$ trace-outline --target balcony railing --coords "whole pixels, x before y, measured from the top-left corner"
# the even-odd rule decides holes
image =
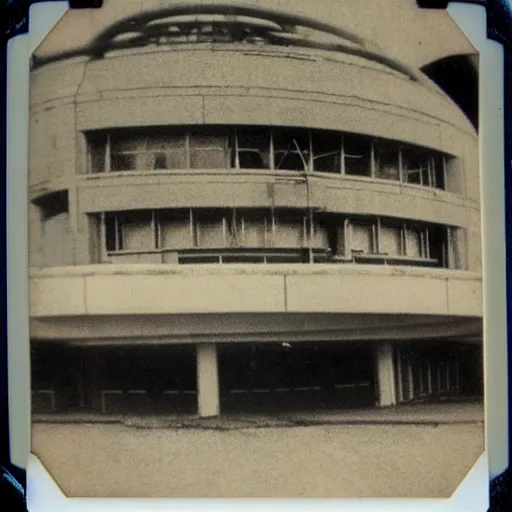
[[[377,254],[354,251],[348,256],[333,254],[329,249],[264,249],[260,248],[230,249],[197,249],[175,250],[166,249],[146,251],[111,251],[106,254],[106,263],[152,263],[175,264],[276,264],[292,263],[296,264],[305,263],[344,264],[342,263],[363,264],[400,265],[413,266],[439,267],[439,260],[434,258],[414,257],[381,253]]]

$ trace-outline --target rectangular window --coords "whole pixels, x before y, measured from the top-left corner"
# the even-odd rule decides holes
[[[425,251],[423,245],[423,240],[422,231],[420,228],[409,226],[405,227],[405,241],[406,255],[412,258],[419,258],[424,257]]]
[[[448,267],[448,250],[447,229],[442,226],[433,226],[426,229],[426,234],[428,235],[427,246],[427,250],[428,252],[427,257],[437,260],[438,266],[444,267]]]
[[[342,140],[340,135],[327,132],[313,132],[312,135],[313,161],[313,170],[319,172],[340,173],[341,169],[341,148]]]
[[[440,189],[445,190],[445,157],[442,155],[438,155],[432,158],[432,164],[434,181],[433,186]]]
[[[243,245],[246,247],[262,248],[270,245],[271,237],[271,221],[269,216],[264,214],[259,215],[255,213],[244,213],[242,221]]]
[[[302,130],[293,131],[291,130],[274,130],[273,135],[274,163],[276,170],[286,170],[307,171],[310,167],[310,141],[309,132]]]
[[[190,213],[188,210],[181,210],[177,211],[162,211],[158,212],[158,223],[160,235],[160,247],[163,249],[184,249],[194,247],[194,239]]]
[[[363,176],[370,177],[372,172],[371,151],[371,142],[369,138],[366,138],[349,135],[343,135],[343,150],[345,174],[350,175]]]
[[[313,230],[311,242],[312,247],[316,249],[325,249],[329,248],[329,237],[327,228],[321,223],[314,219],[313,220]],[[310,226],[309,218],[306,217],[306,228],[309,232]],[[309,239],[309,233],[308,236]]]
[[[430,165],[430,158],[425,154],[413,149],[402,149],[402,165],[403,181],[407,183],[429,186],[431,186]]]
[[[147,211],[127,213],[120,216],[120,221],[122,228],[122,250],[135,251],[150,251],[156,248],[152,213]]]
[[[307,224],[306,217],[302,214],[298,212],[283,212],[278,214],[275,220],[274,247],[287,248],[301,248],[307,246]]]
[[[270,132],[260,129],[249,129],[241,128],[236,130],[236,153],[233,153],[233,157],[232,167],[243,169],[270,169]]]
[[[380,141],[374,143],[375,165],[375,177],[381,179],[386,179],[398,181],[400,180],[399,164],[399,149],[395,144],[387,142]]]
[[[186,135],[177,133],[154,132],[148,137],[147,146],[147,150],[151,159],[151,169],[157,170],[162,169],[168,170],[173,169],[182,169],[187,168],[186,141]]]
[[[153,218],[153,213],[150,211],[139,211],[135,212],[125,212],[117,214],[109,213],[105,215],[105,227],[106,245],[107,251],[152,251],[156,249],[156,233]]]
[[[196,217],[197,219],[195,223],[196,229],[197,247],[206,248],[222,248],[226,247],[227,237],[227,220],[225,214],[219,211],[212,210],[200,212]]]
[[[389,255],[403,255],[402,242],[402,227],[389,222],[381,222],[378,238],[379,242],[379,253]]]
[[[87,135],[88,150],[89,154],[88,171],[90,173],[96,173],[105,172],[106,168],[106,162],[107,136],[102,133],[91,133]]]
[[[110,155],[110,171],[130,171],[135,170],[148,171],[162,169],[182,169],[187,167],[186,150],[186,139],[184,134],[179,134],[162,130],[151,129],[145,133],[130,133],[120,132],[111,134],[108,139],[106,148]],[[99,161],[103,155],[99,154],[94,158]],[[103,156],[104,160],[109,156]]]
[[[123,246],[119,236],[120,232],[118,229],[118,224],[116,215],[108,213],[105,216],[105,225],[106,247],[107,251],[111,252],[119,250]]]
[[[216,128],[211,134],[204,131],[195,131],[190,134],[190,167],[193,169],[224,169],[230,167],[230,152],[228,146],[228,138],[226,134],[218,133],[222,131]]]
[[[153,168],[152,155],[147,152],[147,137],[133,134],[115,133],[110,135],[111,167],[112,171],[150,170]]]
[[[375,227],[373,223],[361,220],[353,220],[350,224],[351,229],[350,232],[350,250],[354,253],[371,254],[375,252],[375,245],[374,241],[375,235]]]

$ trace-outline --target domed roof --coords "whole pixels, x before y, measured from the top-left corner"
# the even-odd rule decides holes
[[[227,3],[211,3],[205,4],[178,5],[137,13],[114,22],[96,35],[85,45],[60,52],[33,56],[33,68],[55,61],[81,56],[98,59],[113,51],[149,47],[170,48],[177,45],[199,43],[234,43],[257,46],[295,48],[326,54],[358,57],[386,67],[405,76],[414,81],[426,83],[426,79],[418,70],[387,55],[375,45],[346,29],[304,16],[254,6],[234,5]]]

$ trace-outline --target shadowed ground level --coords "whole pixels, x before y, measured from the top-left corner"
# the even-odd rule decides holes
[[[68,496],[197,497],[449,497],[484,450],[484,430],[481,404],[430,404],[411,408],[393,408],[378,410],[374,413],[358,411],[317,415],[295,415],[279,418],[249,416],[243,419],[199,422],[193,418],[179,422],[174,418],[150,418],[130,426],[118,423],[33,423],[32,449]]]

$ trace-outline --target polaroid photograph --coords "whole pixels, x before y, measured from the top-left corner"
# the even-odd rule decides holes
[[[504,214],[492,180],[503,179],[503,164],[486,177],[483,172],[499,161],[501,140],[490,140],[492,111],[481,106],[493,51],[475,44],[485,38],[485,9],[477,5],[452,5],[451,11],[420,9],[413,0],[354,0],[166,1],[105,0],[100,9],[63,10],[29,51],[27,187],[24,192],[28,235],[28,316],[26,353],[30,363],[30,453],[65,498],[404,498],[445,504],[478,465],[488,474],[489,435],[506,431],[502,420],[489,420],[489,392],[502,384],[488,384],[490,359],[506,358],[504,295]],[[457,19],[477,18],[476,28],[462,30]],[[497,366],[496,378],[506,379],[501,366]]]

